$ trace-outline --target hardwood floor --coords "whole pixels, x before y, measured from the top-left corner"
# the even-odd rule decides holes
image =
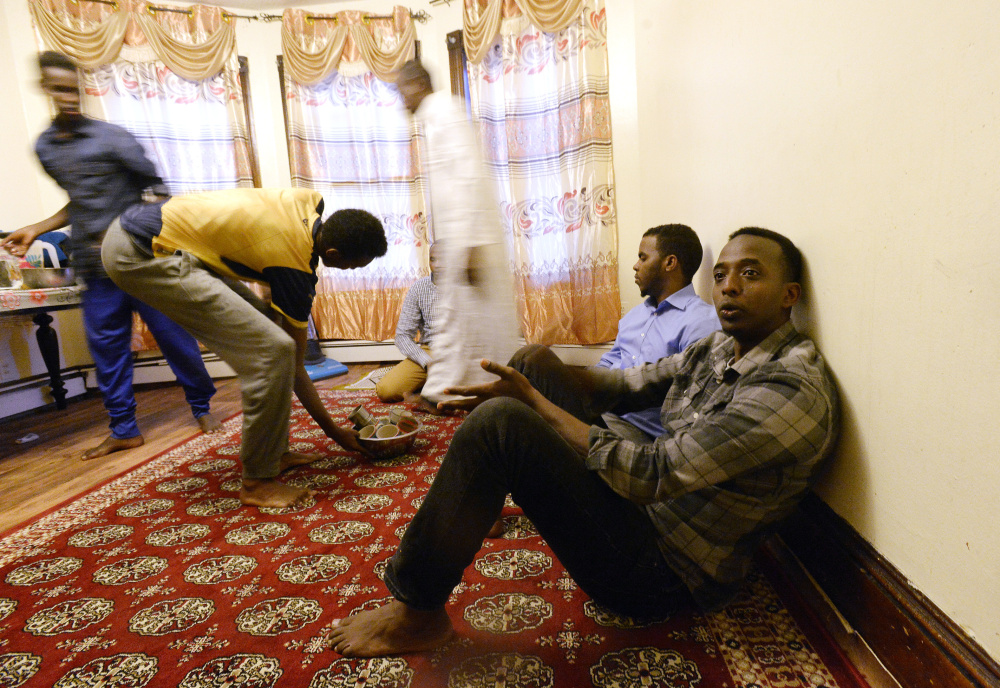
[[[194,436],[199,430],[183,397],[182,389],[174,383],[159,385],[147,385],[136,389],[138,423],[146,440],[144,446],[88,461],[79,460],[83,452],[101,442],[108,434],[108,420],[98,393],[92,392],[82,399],[71,400],[66,410],[46,409],[3,421],[0,429],[0,534],[87,490]],[[239,384],[235,378],[216,380],[217,393],[212,400],[212,412],[222,421],[241,411]],[[317,389],[329,389],[359,380],[381,363],[350,364],[348,374],[316,382]],[[38,434],[39,440],[17,445],[16,440],[30,433]]]

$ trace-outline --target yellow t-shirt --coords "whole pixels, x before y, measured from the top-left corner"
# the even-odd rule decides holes
[[[291,322],[302,327],[306,326],[315,293],[317,257],[314,253],[314,236],[323,209],[323,197],[319,192],[302,189],[234,189],[173,197],[159,205],[135,206],[121,217],[122,228],[138,236],[149,238],[155,256],[167,256],[179,250],[193,254],[220,275],[268,284],[271,290],[272,305]],[[161,216],[160,223],[156,222],[155,213],[158,209]]]

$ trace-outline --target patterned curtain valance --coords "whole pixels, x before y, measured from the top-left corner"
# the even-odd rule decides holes
[[[147,43],[156,57],[172,71],[185,79],[200,81],[218,74],[235,51],[235,30],[231,22],[225,19],[221,8],[199,5],[183,8],[184,12],[150,12],[150,3],[121,0],[117,9],[106,8],[104,16],[86,15],[79,4],[63,0],[29,0],[29,8],[42,39],[49,48],[64,53],[82,67],[93,69],[122,58],[122,45]]]
[[[465,0],[463,27],[463,38],[468,61],[478,65],[485,57],[494,40],[499,33],[502,19],[516,17],[523,13],[533,25],[547,33],[553,33],[563,29],[580,16],[584,8],[584,0]]]
[[[45,44],[50,48],[66,55],[81,67],[92,69],[114,61],[120,52],[128,26],[129,18],[128,13],[120,11],[110,14],[101,21],[95,22],[86,22],[85,26],[78,28],[63,22],[52,12],[37,2],[31,1],[28,6],[36,26]]]
[[[141,3],[133,15],[156,54],[171,71],[189,80],[202,80],[218,74],[236,50],[235,27],[231,21],[223,17],[223,10],[218,7],[198,6],[197,14],[192,7],[189,16],[202,29],[196,33],[202,41],[195,43],[188,42],[189,30],[173,31],[169,16],[161,20],[160,13],[151,13],[146,10],[148,3]],[[181,15],[181,21],[187,23],[185,15]]]
[[[409,9],[396,5],[389,19],[373,18],[360,11],[343,11],[316,21],[305,10],[287,9],[283,12],[282,31],[282,46],[285,68],[295,82],[305,85],[313,85],[323,80],[334,70],[345,71],[343,63],[354,64],[347,72],[370,71],[383,81],[391,81],[393,73],[414,55],[415,31]]]

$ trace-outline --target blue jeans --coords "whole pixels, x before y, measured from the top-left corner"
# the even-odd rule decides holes
[[[394,597],[414,609],[429,610],[441,608],[482,545],[483,539],[501,512],[507,493],[521,507],[578,585],[595,601],[620,613],[644,618],[666,616],[691,599],[685,585],[664,561],[657,544],[658,534],[643,508],[614,493],[596,473],[586,468],[580,456],[533,410],[512,398],[498,398],[487,401],[474,410],[456,432],[438,474],[388,566],[384,579]]]
[[[83,295],[83,319],[88,346],[94,360],[98,385],[110,418],[111,435],[122,440],[140,435],[136,420],[136,403],[133,390],[133,358],[131,347],[133,311],[138,312],[153,335],[168,364],[182,386],[188,403],[196,419],[209,413],[209,403],[216,390],[203,362],[197,341],[189,334],[160,312],[125,293],[107,277],[87,280],[87,289]]]

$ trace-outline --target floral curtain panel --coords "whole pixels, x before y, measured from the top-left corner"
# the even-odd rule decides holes
[[[178,76],[156,60],[132,62],[121,61],[81,72],[84,87],[83,108],[89,115],[119,124],[136,136],[157,163],[157,167],[173,195],[253,185],[249,154],[249,146],[239,81],[239,66],[234,54],[232,62],[216,75],[201,81],[189,81]]]
[[[193,6],[181,12],[148,12],[149,2],[119,0],[117,8],[107,4],[69,0],[31,0],[30,6],[41,46],[65,53],[81,65],[82,104],[85,114],[124,126],[143,144],[173,194],[177,194],[253,185],[247,120],[243,101],[233,27],[219,7]],[[139,350],[155,348],[155,342],[137,316],[133,347]]]
[[[501,211],[512,241],[512,260],[523,330],[528,341],[549,344],[591,344],[615,339],[620,311],[617,254],[617,229],[614,198],[605,18],[602,0],[590,1],[567,23],[563,11],[567,3],[491,0],[485,5],[477,0],[466,0],[465,26],[478,28],[480,37],[493,12],[499,33],[475,63],[470,56],[469,75],[473,114],[482,129],[486,159],[498,181]],[[563,23],[561,28],[547,33],[532,23],[518,5],[549,5],[550,14]],[[534,15],[547,16],[537,6]]]
[[[146,146],[173,194],[252,185],[248,130],[242,93],[233,27],[221,8],[196,5],[179,12],[149,10],[150,3],[133,0],[120,0],[117,7],[101,3],[66,0],[32,0],[30,6],[42,46],[65,53],[82,66],[83,106],[86,114],[120,124],[130,130]]]
[[[389,246],[387,255],[363,269],[344,271],[321,267],[312,316],[320,339],[391,340],[404,295],[410,284],[428,273],[425,201],[409,119],[396,87],[382,79],[413,56],[413,28],[407,8],[396,7],[390,19],[372,19],[357,11],[339,12],[334,19],[307,20],[307,11],[286,9],[283,15],[284,84],[292,184],[322,192],[325,200],[325,214],[349,207],[364,208],[378,217],[385,227]]]

